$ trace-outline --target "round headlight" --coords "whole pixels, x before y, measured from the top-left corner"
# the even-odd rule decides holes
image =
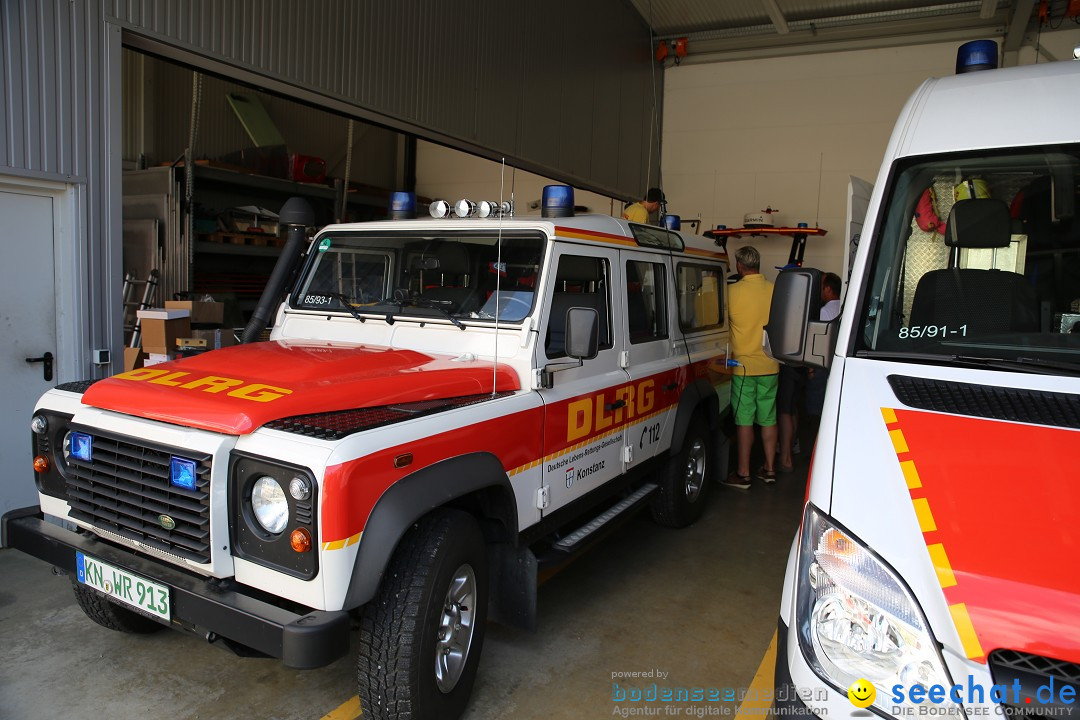
[[[268,476],[262,476],[254,484],[251,495],[251,505],[256,519],[263,529],[272,534],[277,534],[283,531],[287,524],[289,516],[289,508],[286,496],[279,483],[274,479]]]

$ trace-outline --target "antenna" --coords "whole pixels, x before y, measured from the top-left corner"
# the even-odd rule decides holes
[[[501,247],[504,213],[500,213],[499,216],[496,265],[495,270],[496,285],[495,294],[495,329],[494,338],[492,396],[496,396],[499,333],[501,276]],[[505,156],[501,159],[499,204],[501,208],[504,198]],[[513,200],[513,192],[512,190],[511,207]]]
[[[823,150],[819,155],[819,178],[818,183],[817,204],[815,220],[815,227],[820,227],[819,221],[820,211],[820,203],[822,179],[823,155]]]

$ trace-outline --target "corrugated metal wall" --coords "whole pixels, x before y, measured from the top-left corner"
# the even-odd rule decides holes
[[[108,0],[106,13],[162,55],[220,72],[231,66],[295,89],[309,99],[322,97],[339,110],[353,109],[358,116],[495,158],[504,156],[533,171],[616,196],[637,197],[647,185],[653,73],[648,28],[626,0],[511,2],[500,0],[317,0],[299,3],[288,0]]]
[[[66,183],[74,186],[77,205],[68,237],[74,238],[74,246],[59,249],[55,259],[58,279],[89,289],[77,308],[60,308],[61,335],[77,339],[75,353],[82,368],[66,368],[60,379],[90,377],[95,371],[90,359],[93,347],[119,350],[122,325],[120,302],[122,275],[120,264],[120,212],[119,85],[110,83],[105,68],[115,66],[118,82],[121,31],[107,22],[101,3],[64,0],[2,0],[0,8],[0,173]],[[64,276],[65,268],[76,264],[89,281]]]
[[[78,205],[73,223],[77,246],[62,249],[68,259],[75,257],[88,278],[85,306],[62,309],[72,337],[80,337],[78,353],[89,377],[95,370],[90,361],[92,348],[111,348],[117,358],[121,336],[121,157],[127,149],[122,134],[122,43],[253,82],[316,104],[494,158],[504,157],[522,168],[616,197],[640,197],[656,164],[649,142],[651,126],[654,72],[647,27],[626,0],[553,0],[518,2],[495,0],[90,0],[2,0],[0,8],[0,172],[74,184]]]

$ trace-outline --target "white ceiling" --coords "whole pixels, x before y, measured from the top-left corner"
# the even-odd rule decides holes
[[[1041,26],[1038,19],[1040,4],[1037,0],[961,0],[953,3],[914,0],[630,0],[654,33],[656,43],[687,37],[688,53],[683,62],[799,54],[829,50],[854,49],[916,43],[988,38],[997,40],[1005,53],[1015,52],[1024,44],[1034,44],[1040,30],[1054,29],[1078,22],[1076,18],[1065,18],[1068,0],[1048,0],[1049,21]],[[1011,64],[1006,54],[1005,64]]]

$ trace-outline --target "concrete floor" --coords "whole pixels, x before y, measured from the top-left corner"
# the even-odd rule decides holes
[[[794,472],[770,487],[757,482],[748,493],[715,486],[705,516],[689,529],[671,530],[655,526],[644,512],[542,586],[539,592],[539,632],[534,635],[495,625],[489,627],[467,720],[608,718],[618,706],[612,700],[613,673],[660,671],[665,679],[614,679],[622,686],[745,688],[750,684],[776,627],[784,566],[802,509],[808,453],[802,454]],[[0,552],[0,720],[104,717],[113,720],[258,718],[262,720],[350,720],[356,716],[353,657],[316,671],[288,671],[275,660],[238,658],[195,637],[169,631],[135,637],[105,630],[85,618],[75,602],[67,578],[54,576],[47,565],[14,550]],[[711,709],[705,703],[677,708],[681,717],[700,717]]]

